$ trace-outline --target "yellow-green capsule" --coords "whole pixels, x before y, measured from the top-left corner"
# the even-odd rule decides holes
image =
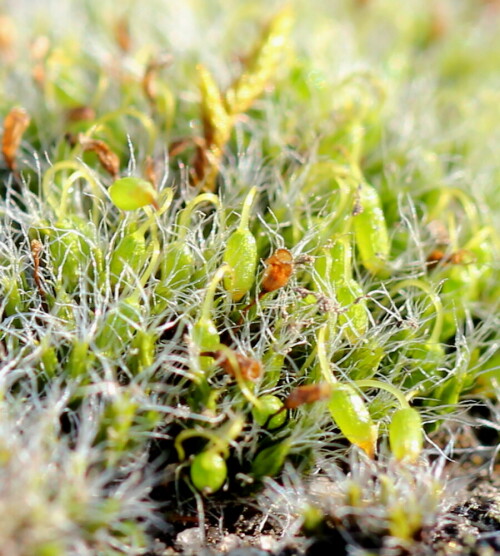
[[[114,204],[122,210],[127,211],[135,210],[148,205],[152,205],[158,209],[158,194],[156,190],[150,182],[136,177],[127,177],[116,180],[109,189],[109,194]]]
[[[129,367],[133,373],[137,374],[154,364],[156,344],[157,338],[155,334],[144,330],[139,330],[134,337],[131,343],[131,356],[129,360]]]
[[[241,300],[251,288],[255,280],[257,264],[257,248],[255,239],[249,229],[237,229],[229,238],[227,242],[223,258],[224,262],[230,265],[233,272],[224,279],[224,285],[226,290],[230,292],[233,301],[237,302]]]
[[[205,494],[211,494],[219,490],[223,485],[227,477],[227,466],[225,460],[220,454],[213,450],[208,450],[196,455],[191,463],[190,472],[191,480],[196,489]]]
[[[342,433],[350,442],[358,446],[372,458],[376,450],[377,428],[373,422],[363,399],[354,388],[347,384],[339,384],[337,383],[332,386],[332,391],[329,403],[329,409],[332,417]]]
[[[232,118],[228,113],[224,105],[219,87],[217,85],[211,73],[203,65],[198,65],[197,68],[201,98],[201,113],[205,140],[209,149],[216,149],[219,154],[226,143],[229,139],[232,127]]]
[[[257,193],[257,189],[253,186],[246,198],[243,206],[240,224],[237,230],[231,234],[227,242],[223,258],[224,261],[231,269],[224,278],[224,286],[226,290],[230,292],[232,299],[236,302],[241,300],[251,288],[255,280],[258,258],[256,241],[248,226],[252,204]]]
[[[394,412],[389,427],[389,438],[391,450],[395,458],[401,461],[413,462],[417,460],[422,450],[424,437],[422,421],[419,412],[413,408],[403,408]]]
[[[216,326],[211,317],[211,313],[213,309],[215,293],[219,283],[222,280],[230,268],[226,265],[222,265],[215,273],[208,285],[202,307],[200,316],[197,321],[193,326],[191,332],[191,339],[200,352],[218,350],[220,345],[220,338]],[[206,370],[213,362],[213,358],[208,356],[201,356],[200,361],[201,369]]]
[[[365,183],[361,183],[357,189],[353,210],[353,224],[355,239],[362,264],[372,275],[381,275],[386,271],[390,248],[387,226],[380,199],[376,190],[371,186]]]
[[[216,327],[212,319],[203,316],[192,326],[191,337],[194,343],[199,349],[201,351],[213,351],[217,350],[220,343],[220,337]],[[205,359],[213,359],[208,357]]]

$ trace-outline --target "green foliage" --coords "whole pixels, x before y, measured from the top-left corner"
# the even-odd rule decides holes
[[[301,0],[272,14],[267,2],[239,0],[222,9],[187,0],[181,12],[159,0],[120,10],[109,0],[67,4],[67,34],[25,3],[26,19],[0,15],[0,115],[3,120],[0,195],[0,412],[0,468],[5,475],[0,492],[7,524],[0,542],[15,554],[144,553],[151,549],[150,530],[168,518],[151,500],[166,495],[172,514],[184,516],[205,505],[209,510],[250,495],[253,506],[270,478],[289,487],[342,461],[352,466],[352,479],[340,501],[360,517],[370,504],[383,508],[384,533],[409,545],[419,533],[438,490],[426,459],[471,405],[484,404],[497,410],[499,381],[499,174],[492,155],[499,136],[498,71],[500,40],[486,20],[498,16],[491,7],[474,0],[446,4],[447,25],[438,27],[431,3],[385,1],[333,3]],[[419,486],[410,478],[417,463],[428,479],[426,503],[410,492],[411,508],[401,502],[402,483]],[[313,500],[305,528],[322,527],[320,511]],[[271,264],[273,252],[287,256],[282,274]],[[8,33],[9,27],[23,31],[23,44]],[[403,480],[383,475],[396,465]],[[359,469],[368,469],[371,483],[362,480]],[[16,128],[15,113],[24,115]]]

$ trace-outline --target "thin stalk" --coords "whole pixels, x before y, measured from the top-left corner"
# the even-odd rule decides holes
[[[322,376],[327,383],[334,384],[338,381],[331,371],[329,362],[326,351],[326,336],[329,326],[328,322],[321,327],[318,333],[317,337],[317,341],[316,348]]]
[[[214,193],[204,193],[197,196],[191,200],[180,214],[178,225],[179,229],[178,238],[181,242],[184,240],[189,228],[189,223],[194,209],[200,204],[204,202],[208,202],[213,204],[219,213],[219,218],[222,224],[222,215],[220,199]]]
[[[231,268],[228,264],[224,264],[218,268],[211,280],[208,286],[202,306],[201,311],[200,319],[211,319],[211,313],[213,306],[215,294],[219,283],[224,277],[228,272],[232,272]]]
[[[228,457],[229,453],[228,448],[228,443],[223,439],[213,432],[205,430],[201,430],[187,429],[178,434],[175,441],[174,446],[181,461],[185,460],[185,451],[182,445],[184,441],[190,438],[197,437],[207,438],[215,447],[219,451]]]
[[[251,211],[255,198],[257,194],[257,187],[253,186],[245,199],[242,210],[240,221],[238,228],[239,231],[244,231],[248,230]]]
[[[56,208],[58,204],[51,193],[50,188],[55,174],[62,170],[73,170],[81,174],[81,177],[87,180],[91,187],[95,196],[100,199],[100,189],[97,181],[83,164],[77,161],[65,160],[57,163],[46,170],[42,182],[42,192],[43,196],[54,209],[59,217],[63,214],[66,208],[67,197],[69,189],[76,178],[71,179],[64,184],[61,193],[61,199],[59,203],[59,210]],[[93,207],[93,220],[96,225],[98,222],[98,206],[94,202]]]
[[[402,392],[398,389],[391,385],[387,383],[376,380],[371,379],[355,380],[354,384],[360,388],[376,388],[384,390],[392,394],[398,401],[401,407],[402,408],[406,409],[410,408],[408,401]]]

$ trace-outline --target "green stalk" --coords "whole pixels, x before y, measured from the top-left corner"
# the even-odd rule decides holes
[[[198,205],[204,202],[208,202],[213,204],[219,213],[219,218],[222,220],[221,204],[218,196],[212,193],[204,193],[197,196],[191,200],[180,214],[178,225],[179,229],[178,236],[178,241],[183,241],[185,238],[188,230],[191,217],[194,210]]]
[[[387,383],[376,380],[371,379],[355,380],[354,384],[360,388],[366,387],[367,388],[376,388],[384,390],[390,393],[397,399],[399,403],[401,408],[408,409],[410,408],[409,402],[401,391],[395,387]]]

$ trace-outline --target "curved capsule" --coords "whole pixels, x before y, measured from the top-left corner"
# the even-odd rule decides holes
[[[389,438],[391,450],[395,458],[401,461],[413,462],[418,459],[422,450],[424,437],[422,421],[419,412],[413,408],[403,408],[394,412],[389,427]]]
[[[139,178],[131,177],[127,177],[116,180],[109,189],[109,194],[112,201],[119,209],[126,211],[132,211],[151,204],[158,210],[158,195],[156,190],[150,182]]]
[[[376,449],[377,429],[372,420],[363,399],[354,388],[346,384],[336,384],[333,385],[329,403],[329,409],[332,417],[342,433],[349,441],[362,449],[369,457],[373,457]]]
[[[387,227],[379,196],[376,190],[371,186],[365,183],[361,183],[357,190],[353,211],[353,225],[356,242],[362,264],[371,274],[376,275],[384,274],[386,267],[390,249]]]

